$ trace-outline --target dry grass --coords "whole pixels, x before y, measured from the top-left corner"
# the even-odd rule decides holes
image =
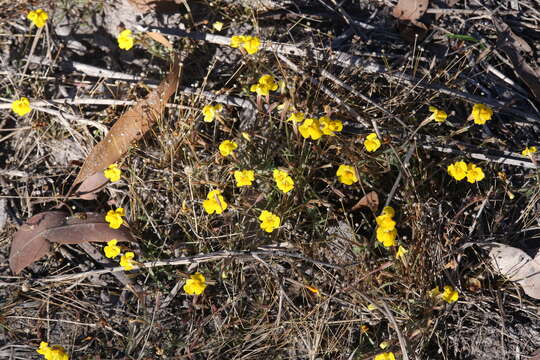
[[[421,86],[413,86],[397,78],[305,58],[292,58],[302,73],[297,73],[270,51],[235,59],[230,63],[215,60],[231,49],[178,37],[174,44],[186,57],[182,85],[253,100],[248,87],[266,72],[287,83],[287,90],[272,94],[268,110],[226,106],[218,121],[203,123],[200,110],[210,100],[179,89],[174,104],[150,131],[120,162],[122,182],[109,185],[96,201],[63,200],[84,156],[103,135],[94,127],[35,111],[22,119],[2,109],[0,140],[2,197],[6,199],[11,220],[0,235],[1,272],[0,303],[0,358],[33,359],[40,341],[63,345],[74,359],[372,359],[384,340],[400,360],[406,350],[410,359],[483,359],[530,355],[540,344],[534,338],[540,330],[537,302],[523,296],[520,289],[491,273],[484,261],[486,255],[470,244],[494,241],[523,244],[537,237],[539,187],[537,171],[493,162],[473,161],[483,168],[487,178],[476,184],[455,181],[446,173],[446,166],[462,157],[422,149],[427,135],[443,146],[471,146],[481,153],[504,150],[517,152],[536,141],[537,124],[515,125],[524,120],[501,108],[487,127],[472,126],[466,121],[473,103]],[[252,251],[267,245],[286,245],[290,251],[335,267],[280,255],[235,257],[186,266],[152,267],[128,275],[145,290],[137,297],[109,275],[52,283],[40,281],[44,277],[92,270],[99,267],[77,246],[61,246],[19,276],[12,276],[7,267],[7,253],[16,222],[56,206],[71,211],[105,211],[121,205],[138,243],[130,246],[142,262],[230,250]],[[96,29],[100,37],[79,39],[93,58],[82,58],[51,31],[41,35],[33,55],[51,54],[52,66],[30,64],[25,76],[22,72],[35,34],[21,18],[30,5],[1,15],[11,21],[1,25],[4,68],[0,86],[3,103],[23,95],[38,100],[77,96],[133,100],[147,93],[146,85],[85,76],[60,64],[74,60],[119,71],[158,81],[167,69],[165,49],[147,40],[129,53],[119,53],[111,35]],[[382,27],[392,19],[380,20],[365,49],[354,45],[346,51],[353,53],[374,52],[373,58],[398,74],[405,73],[448,88],[506,101],[505,90],[516,96],[513,107],[538,118],[534,104],[512,87],[506,87],[484,68],[490,64],[518,82],[505,61],[493,53],[471,67],[485,46],[495,45],[496,35],[485,18],[463,30],[452,22],[458,15],[439,22],[440,29],[415,46],[402,42],[394,29]],[[240,30],[239,24],[254,24],[264,39],[326,49],[341,27],[324,17],[273,20],[237,6],[222,4],[209,9],[205,19],[196,17],[209,4],[202,2],[195,5],[187,28],[205,30],[199,21],[235,18],[233,33]],[[383,203],[388,200],[395,209],[400,243],[409,250],[405,262],[395,259],[395,249],[385,249],[374,238],[376,214],[367,208],[351,211],[355,203],[369,191],[377,191]],[[346,124],[342,134],[317,141],[305,140],[275,106],[286,100],[311,116],[330,115]],[[108,126],[125,110],[123,106],[77,105],[56,108]],[[355,116],[320,90],[327,86],[341,101],[370,123],[373,119],[384,136],[382,148],[369,154],[362,147],[364,135],[374,130],[360,126]],[[221,188],[230,206],[222,215],[207,215],[201,205],[209,190]],[[181,288],[186,275],[199,271],[212,282],[201,297],[185,296]],[[432,287],[450,284],[460,291],[460,301],[451,305],[436,303],[426,294]],[[257,217],[264,208],[281,215],[282,227],[268,235],[260,230]],[[271,170],[278,167],[289,170],[296,188],[286,196],[274,186]],[[349,187],[338,182],[335,174],[338,164],[354,164],[361,182]],[[429,114],[430,103],[453,113],[448,122],[417,127]],[[237,169],[255,169],[256,185],[248,188],[235,188],[232,172]],[[79,2],[69,10],[69,15],[91,24],[92,3]],[[379,105],[370,104],[320,75],[324,69]],[[234,138],[240,145],[234,157],[223,158],[217,150],[220,141]],[[473,34],[483,42],[472,44],[445,38],[446,31]],[[367,12],[376,5],[362,1],[358,15]],[[402,177],[392,198],[388,197],[400,172]],[[437,56],[441,46],[450,47],[449,56]],[[410,145],[414,148],[411,160],[403,164]],[[66,4],[55,4],[54,14],[61,14]],[[398,331],[404,336],[405,346],[400,346]],[[252,140],[243,139],[241,132],[247,132]],[[416,129],[419,137],[409,138]]]

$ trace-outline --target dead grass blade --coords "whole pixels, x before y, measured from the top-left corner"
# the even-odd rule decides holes
[[[104,139],[97,144],[92,150],[86,159],[77,177],[74,182],[73,186],[77,185],[95,173],[100,172],[119,159],[129,148],[132,143],[140,139],[149,129],[162,114],[169,99],[175,92],[179,81],[180,67],[178,57],[174,58],[172,69],[162,83],[154,90],[148,94],[146,98],[138,102],[118,119]]]
[[[539,74],[540,72],[537,68],[536,72],[525,60],[521,54],[520,51],[531,53],[532,49],[526,41],[514,33],[507,24],[494,16],[493,21],[499,33],[499,37],[497,42],[497,46],[506,53],[512,63],[517,74],[525,84],[529,87],[536,99],[540,99],[540,85]]]
[[[16,274],[45,255],[49,251],[50,243],[73,244],[79,244],[87,242],[106,242],[114,238],[120,241],[134,241],[127,227],[123,226],[119,229],[111,229],[105,219],[105,215],[93,213],[82,213],[69,217],[67,213],[56,211],[49,211],[32,216],[15,234],[12,242],[9,261],[11,270]]]

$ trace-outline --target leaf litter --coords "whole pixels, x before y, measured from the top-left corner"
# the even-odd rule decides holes
[[[73,184],[74,186],[82,182],[97,172],[101,172],[121,158],[129,149],[132,143],[140,139],[162,115],[169,98],[175,93],[179,80],[181,66],[178,57],[174,57],[172,69],[159,86],[147,95],[147,97],[139,101],[118,119],[104,139],[94,146],[90,153],[87,157],[78,175]]]
[[[113,230],[105,220],[105,215],[94,213],[78,213],[72,216],[60,211],[47,211],[33,216],[26,221],[13,236],[9,260],[10,267],[13,273],[18,274],[25,268],[46,255],[49,251],[51,243],[68,244],[79,244],[91,242],[106,242],[114,238],[121,242],[130,242],[134,240],[128,228],[124,226]]]

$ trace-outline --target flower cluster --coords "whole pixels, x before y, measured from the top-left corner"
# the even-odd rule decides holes
[[[207,286],[206,281],[206,279],[201,273],[197,272],[194,274],[190,275],[190,278],[186,280],[184,285],[183,288],[186,294],[191,295],[198,295],[202,294]]]
[[[117,245],[118,241],[117,239],[111,239],[103,249],[106,257],[113,259],[121,254],[121,248]],[[127,271],[132,270],[135,263],[137,263],[133,259],[135,255],[133,252],[127,252],[121,255],[120,261],[120,265]]]
[[[364,146],[367,152],[373,152],[375,151],[381,146],[381,142],[376,133],[370,133],[366,138],[364,142]]]
[[[118,208],[115,210],[109,210],[107,214],[106,215],[105,219],[109,224],[110,227],[114,229],[119,229],[123,223],[123,221],[122,217],[125,216],[125,212],[123,208]]]
[[[429,292],[430,296],[441,299],[447,302],[447,303],[451,303],[455,302],[459,299],[459,295],[458,291],[453,288],[452,286],[447,285],[443,287],[443,291],[441,292],[439,287],[438,286],[433,289]]]
[[[107,169],[105,170],[104,171],[104,176],[112,182],[116,182],[120,180],[122,172],[118,167],[116,163],[109,165]]]
[[[304,138],[309,139],[316,140],[320,138],[324,135],[335,136],[335,132],[341,132],[343,128],[343,123],[339,120],[333,120],[326,116],[323,116],[318,119],[314,118],[308,118],[304,120],[303,124],[298,127],[299,132]],[[293,113],[288,119],[297,122],[301,122],[304,118],[304,113]]]
[[[342,183],[346,185],[351,185],[354,183],[358,182],[358,177],[357,177],[355,168],[349,165],[345,165],[344,164],[340,165],[336,173],[338,180]]]
[[[11,106],[11,110],[20,116],[23,116],[29,113],[31,110],[29,99],[25,97],[22,97],[18,100],[16,100],[12,102]]]
[[[258,50],[261,44],[259,37],[249,36],[240,35],[236,35],[231,37],[230,46],[234,48],[243,48],[249,54],[255,54]]]
[[[287,172],[278,169],[274,169],[273,172],[273,177],[279,190],[280,190],[285,193],[286,193],[290,191],[294,188],[294,180],[289,176]]]
[[[36,27],[40,28],[45,26],[46,22],[48,19],[48,13],[42,9],[39,9],[31,11],[27,14],[27,19],[31,21]]]
[[[386,247],[394,246],[398,243],[396,241],[397,235],[396,223],[393,219],[395,214],[395,210],[390,206],[385,206],[381,214],[376,219],[377,226],[376,231],[376,236],[378,241],[382,243]]]
[[[537,152],[537,147],[535,146],[529,146],[531,147],[527,147],[522,151],[522,155],[525,156],[529,156]]]
[[[134,39],[132,35],[132,31],[128,29],[126,29],[121,32],[120,33],[117,38],[118,44],[120,49],[125,50],[129,50],[133,47],[134,43]]]
[[[63,347],[58,345],[54,345],[51,347],[49,347],[47,342],[41,342],[39,347],[36,351],[40,354],[43,355],[45,360],[69,360],[69,356],[68,355]]]
[[[208,104],[203,107],[202,112],[204,116],[204,121],[207,122],[212,122],[215,118],[217,113],[221,112],[223,109],[223,104],[219,104],[213,105]]]
[[[448,166],[447,170],[448,174],[458,181],[462,181],[465,177],[469,183],[474,183],[483,179],[484,179],[485,175],[481,168],[471,163],[468,164],[463,161],[458,161]]]
[[[278,88],[278,83],[274,81],[276,80],[270,75],[266,74],[266,75],[261,76],[258,81],[258,83],[251,85],[250,90],[252,92],[256,92],[258,96],[269,96],[269,92],[272,91],[276,91]]]

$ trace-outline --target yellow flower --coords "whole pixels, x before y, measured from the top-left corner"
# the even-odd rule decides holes
[[[393,353],[391,352],[384,352],[386,353],[381,353],[375,356],[374,360],[395,360],[395,357]]]
[[[300,122],[304,120],[305,116],[305,114],[301,112],[294,112],[296,113],[292,113],[287,120],[290,121],[296,122]]]
[[[239,187],[246,186],[251,186],[253,181],[254,181],[254,171],[252,170],[246,170],[240,171],[238,170],[234,172],[234,176],[236,181],[236,185]]]
[[[125,254],[121,256],[120,261],[120,266],[122,266],[123,267],[125,271],[129,271],[133,269],[135,261],[133,260],[134,256],[134,253],[132,252],[126,252]]]
[[[352,166],[341,164],[343,165],[340,165],[336,173],[338,180],[342,183],[346,185],[351,185],[354,183],[358,182],[358,179],[356,174],[356,170]]]
[[[36,27],[40,28],[44,26],[45,26],[46,22],[48,19],[48,13],[42,9],[38,9],[34,11],[30,11],[27,15],[27,19],[31,21]]]
[[[380,228],[384,231],[390,231],[394,229],[396,225],[396,222],[391,218],[393,217],[387,214],[383,214],[381,215],[376,217],[376,222],[379,228]]]
[[[260,215],[258,219],[261,221],[260,228],[269,233],[271,232],[280,226],[280,217],[266,210],[263,210]]]
[[[389,247],[397,245],[396,239],[397,237],[397,229],[394,228],[393,230],[387,231],[379,227],[378,227],[376,231],[376,236],[378,241],[382,243],[385,247]]]
[[[258,37],[250,36],[237,35],[231,37],[231,41],[230,46],[236,48],[242,47],[246,50],[248,54],[253,54],[257,52],[260,46],[260,40]]]
[[[236,142],[229,140],[223,140],[219,146],[219,148],[220,154],[225,157],[233,153],[233,152],[238,146]]]
[[[106,246],[103,248],[106,257],[109,258],[113,259],[119,255],[121,251],[120,247],[116,245],[118,241],[117,239],[113,239],[109,241],[108,241]]]
[[[36,351],[40,354],[43,355],[45,360],[69,360],[69,357],[65,350],[62,346],[56,345],[49,347],[47,342],[41,342],[39,347]]]
[[[107,169],[104,172],[104,176],[112,182],[116,182],[120,180],[121,176],[121,171],[118,167],[116,163],[109,165]]]
[[[117,38],[118,44],[120,49],[127,50],[131,49],[133,47],[134,43],[134,39],[132,35],[132,31],[128,29],[126,29],[121,32],[120,33]]]
[[[333,136],[335,135],[334,132],[341,132],[343,128],[343,123],[339,120],[332,120],[329,118],[324,116],[320,118],[319,117],[319,121],[322,126],[322,130],[323,134]]]
[[[258,50],[260,46],[260,40],[258,37],[250,36],[246,36],[246,38],[243,44],[244,49],[246,50],[248,54],[255,54]]]
[[[397,259],[404,258],[406,253],[409,251],[407,249],[400,245],[398,248],[398,251],[396,252],[396,256],[395,256]]]
[[[457,290],[456,290],[451,286],[446,285],[448,286],[444,286],[444,291],[441,295],[441,298],[448,303],[456,302],[459,298],[459,294]]]
[[[260,77],[257,84],[255,84],[251,85],[250,91],[252,92],[256,92],[258,96],[267,96],[269,95],[269,91],[274,91],[278,89],[278,83],[275,82],[274,78],[270,75],[267,74]]]
[[[473,107],[471,116],[473,117],[475,125],[476,124],[480,124],[480,125],[484,124],[491,119],[491,118],[493,114],[493,110],[488,106],[484,104],[475,104]]]
[[[201,274],[201,273],[197,272],[194,274],[190,275],[190,278],[186,280],[185,284],[184,284],[183,288],[186,294],[191,295],[198,295],[202,294],[207,286],[205,277]]]
[[[215,30],[220,31],[222,30],[224,24],[222,22],[218,21],[217,21],[212,24],[214,25],[212,25]]]
[[[204,121],[207,122],[211,122],[215,119],[216,113],[221,112],[223,108],[222,104],[218,104],[216,105],[205,105],[202,110],[202,112],[204,116]]]
[[[290,191],[294,188],[294,183],[293,179],[289,176],[287,172],[278,169],[274,169],[273,172],[273,177],[276,182],[277,187],[283,192],[286,193]]]
[[[245,40],[245,36],[241,35],[234,35],[236,36],[232,36],[231,39],[230,46],[234,48],[238,48],[242,46],[242,45]]]
[[[126,215],[123,208],[118,208],[115,210],[109,210],[105,218],[105,220],[109,223],[109,227],[116,229],[120,228],[123,223],[123,221],[122,217]]]
[[[381,145],[381,141],[378,138],[376,133],[370,133],[366,138],[364,142],[364,146],[367,151],[369,152],[373,152],[377,150]]]
[[[463,161],[458,161],[448,166],[447,170],[449,175],[453,177],[455,179],[459,181],[463,179],[467,176],[467,164]]]
[[[25,97],[23,97],[18,100],[13,101],[11,105],[11,109],[19,116],[23,116],[30,112],[31,110],[29,99]]]
[[[434,297],[438,297],[441,293],[439,288],[438,286],[434,288],[428,292],[430,296]]]
[[[368,326],[364,324],[365,325],[361,325],[360,328],[361,333],[367,333],[369,330],[369,326]]]
[[[431,116],[436,122],[444,122],[447,118],[448,115],[447,114],[444,110],[441,110],[437,108],[434,106],[429,106],[429,111],[433,113]]]
[[[298,129],[301,135],[305,138],[310,138],[314,140],[316,140],[322,137],[323,133],[320,128],[320,124],[318,120],[313,118],[307,118],[303,123],[303,124],[298,127]]]
[[[475,165],[471,163],[467,165],[467,181],[471,183],[478,182],[476,181],[481,181],[485,176],[483,170]]]
[[[203,206],[205,210],[208,214],[214,214],[212,213],[221,214],[225,210],[226,210],[228,205],[222,195],[220,190],[212,190],[207,194],[207,199],[203,201]]]
[[[524,156],[528,156],[533,154],[537,152],[537,147],[535,146],[529,146],[531,147],[527,147],[522,151],[522,155]]]
[[[381,214],[382,215],[386,215],[392,217],[396,216],[395,215],[395,211],[393,207],[391,206],[385,206],[382,211]]]
[[[317,295],[320,295],[320,293],[319,289],[316,288],[308,285],[305,285],[306,288],[313,293]]]
[[[373,311],[377,309],[377,307],[373,304],[368,304],[367,308],[369,311]]]

